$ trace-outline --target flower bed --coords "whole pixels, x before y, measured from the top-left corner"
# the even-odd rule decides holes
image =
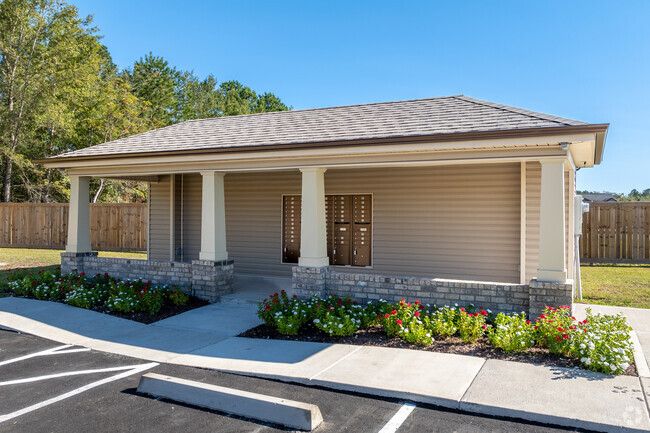
[[[206,305],[207,302],[186,294],[178,286],[157,286],[148,281],[124,281],[111,277],[106,273],[90,277],[82,273],[73,272],[62,276],[59,267],[54,271],[42,270],[34,274],[27,269],[9,270],[8,287],[13,295],[41,300],[61,302],[73,306],[110,314],[145,323],[150,323],[195,308]]]
[[[557,359],[556,365],[570,366],[579,365],[584,368],[609,374],[633,374],[633,351],[629,333],[631,329],[622,315],[593,315],[589,309],[586,320],[578,321],[570,315],[569,307],[547,308],[533,323],[523,314],[494,314],[490,311],[470,305],[466,307],[439,307],[403,300],[395,305],[382,301],[360,305],[349,298],[342,298],[332,295],[325,298],[314,297],[307,300],[290,297],[283,291],[272,295],[258,305],[258,315],[264,321],[266,329],[255,329],[241,335],[257,337],[278,333],[293,339],[307,339],[311,341],[333,341],[337,339],[358,344],[357,337],[365,344],[372,344],[368,339],[380,340],[380,346],[391,340],[398,339],[408,345],[429,350],[441,349],[455,353],[464,353],[463,349],[449,350],[452,346],[469,348],[465,352],[496,355],[491,357],[526,360]]]

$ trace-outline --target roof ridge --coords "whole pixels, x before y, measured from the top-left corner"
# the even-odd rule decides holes
[[[462,95],[456,95],[455,98],[468,102],[493,108],[511,112],[513,113],[525,115],[535,118],[560,124],[576,126],[576,123],[583,124],[587,124],[589,123],[557,116],[548,115],[538,112],[519,108],[507,105],[494,103]]]
[[[408,102],[423,101],[438,100],[456,98],[464,95],[449,95],[445,96],[424,98],[417,98],[392,101],[385,101],[368,103],[354,104],[338,105],[326,107],[318,107],[295,110],[254,113],[243,114],[232,116],[220,116],[198,119],[191,119],[178,123],[183,123],[199,121],[210,120],[225,118],[237,118],[247,116],[278,115],[276,114],[291,112],[293,113],[298,112],[304,112],[317,111],[341,108],[345,108],[361,106],[369,106],[390,104]]]

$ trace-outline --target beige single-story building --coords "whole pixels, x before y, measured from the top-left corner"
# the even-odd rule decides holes
[[[212,302],[236,289],[237,276],[257,276],[282,281],[299,295],[331,293],[349,294],[360,300],[409,298],[437,304],[474,304],[497,310],[538,312],[544,305],[571,304],[574,273],[575,170],[601,163],[608,124],[591,124],[460,96],[236,116],[189,121],[53,157],[43,161],[45,166],[66,169],[71,181],[68,246],[61,259],[64,270],[78,269],[90,273],[107,271],[117,276],[180,284]],[[89,178],[139,179],[150,182],[148,260],[105,259],[92,254],[89,239]]]

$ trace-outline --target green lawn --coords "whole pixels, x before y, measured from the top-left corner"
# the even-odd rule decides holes
[[[20,268],[32,268],[36,271],[45,268],[54,268],[60,265],[60,254],[63,250],[45,249],[7,248],[0,248],[0,293],[6,286],[7,269]],[[146,259],[146,253],[140,252],[109,252],[101,251],[98,256],[103,257],[130,258],[137,259]]]
[[[580,302],[608,305],[643,308],[650,308],[650,265],[613,264],[601,265],[581,265],[583,300]]]

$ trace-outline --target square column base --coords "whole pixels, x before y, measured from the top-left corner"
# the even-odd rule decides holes
[[[68,274],[75,270],[79,273],[85,272],[84,262],[86,257],[97,257],[99,252],[62,252],[61,255],[61,274]]]
[[[218,301],[222,295],[234,292],[234,260],[215,261],[195,260],[192,263],[192,290],[194,295],[209,302],[213,303]]]
[[[561,306],[569,306],[573,311],[573,300],[572,296],[573,290],[573,280],[568,280],[564,283],[538,281],[537,279],[532,279],[529,284],[529,317],[534,318],[540,315],[546,306],[557,308]]]
[[[310,297],[316,295],[321,296],[325,296],[328,287],[330,274],[330,267],[328,266],[317,267],[299,266],[295,266],[292,268],[293,272],[293,280],[292,285],[293,293],[302,297]]]

